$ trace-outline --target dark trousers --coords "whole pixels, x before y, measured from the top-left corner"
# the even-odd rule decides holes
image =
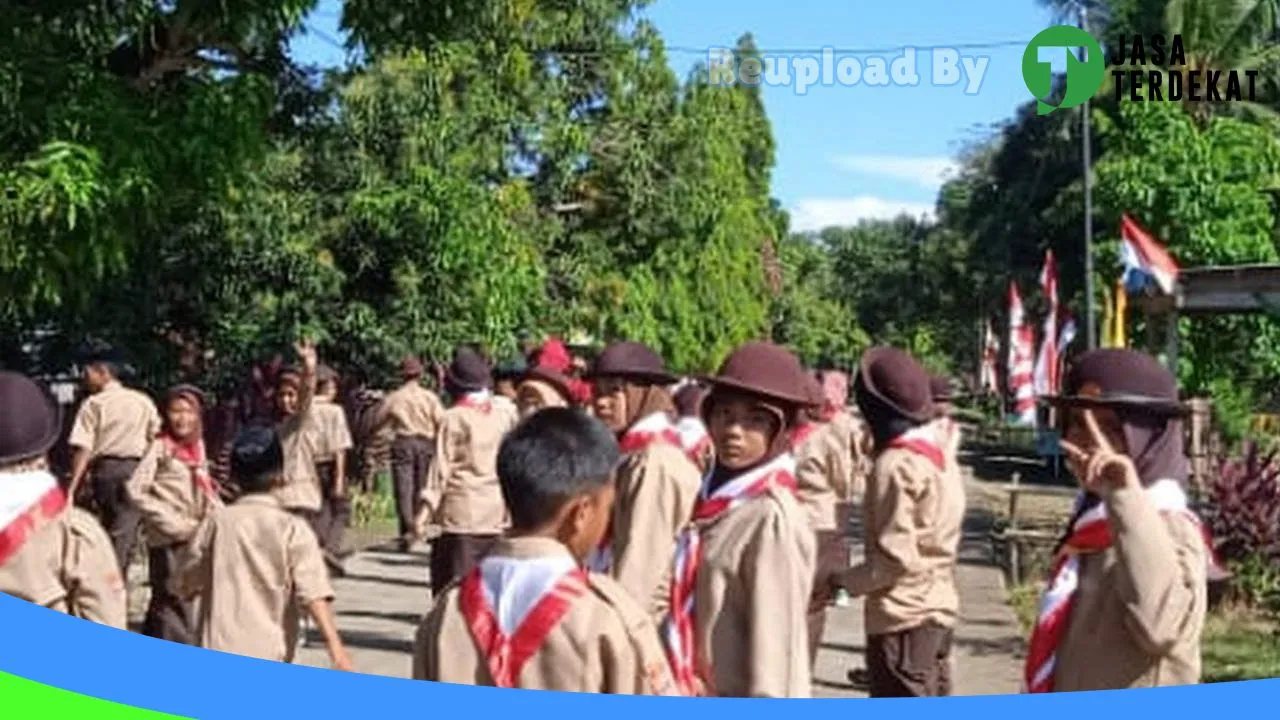
[[[173,574],[177,569],[177,558],[184,545],[176,545],[166,548],[152,548],[149,553],[149,573],[151,599],[142,628],[143,635],[183,644],[194,644],[193,620],[193,606],[170,592],[169,583]]]
[[[90,492],[99,520],[109,535],[115,551],[122,576],[127,576],[127,569],[137,542],[141,515],[128,496],[126,486],[138,464],[138,459],[100,458],[94,462],[90,475]]]
[[[437,597],[449,583],[471,571],[490,550],[498,539],[499,535],[477,535],[446,533],[440,535],[434,542],[431,550],[430,567],[430,578],[433,597]]]
[[[426,437],[397,437],[391,445],[391,461],[400,538],[404,539],[413,536],[416,505],[434,454],[434,445]]]
[[[331,556],[338,556],[342,551],[345,530],[348,526],[351,514],[351,507],[348,497],[335,497],[336,483],[335,464],[331,462],[317,464],[317,472],[320,479],[322,495],[322,506],[315,522],[315,528],[323,550]]]
[[[832,596],[838,575],[848,568],[849,560],[849,548],[840,531],[820,531],[816,533],[817,553],[814,583],[809,605],[807,618],[811,667],[814,665],[825,628],[827,606]]]
[[[868,637],[866,655],[871,697],[938,697],[951,695],[950,657],[953,633],[951,629],[930,623],[899,632]]]

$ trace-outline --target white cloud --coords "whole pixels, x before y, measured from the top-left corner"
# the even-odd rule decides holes
[[[903,214],[918,217],[933,218],[934,204],[894,200],[873,196],[855,196],[842,198],[805,198],[797,202],[791,212],[792,230],[798,232],[817,231],[830,226],[852,226],[863,220],[874,220],[891,219]]]
[[[940,156],[849,155],[835,158],[835,164],[847,170],[863,174],[911,182],[928,189],[935,190],[957,169],[958,163],[948,157]]]

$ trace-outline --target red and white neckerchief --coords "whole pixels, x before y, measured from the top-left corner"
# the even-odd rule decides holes
[[[485,390],[465,394],[456,401],[455,406],[475,409],[484,414],[488,414],[492,409],[493,405],[492,396],[490,392]]]
[[[794,492],[797,486],[794,457],[787,452],[771,461],[724,484],[708,495],[706,479],[695,507],[692,522],[681,533],[678,539],[673,568],[668,615],[662,626],[665,649],[676,681],[683,693],[693,696],[701,684],[706,686],[706,678],[700,677],[695,636],[695,599],[698,573],[702,560],[700,525],[724,515],[775,487],[784,487]]]
[[[536,653],[550,633],[571,608],[574,601],[588,592],[587,575],[568,557],[521,559],[491,555],[464,578],[460,586],[460,608],[472,636],[484,658],[496,686],[502,688],[517,688],[524,664]]]
[[[817,422],[806,422],[796,427],[791,433],[790,443],[793,450],[798,450],[803,443],[809,439],[820,426]]]
[[[210,500],[214,501],[218,500],[218,487],[209,472],[204,442],[201,438],[194,443],[184,444],[178,442],[168,434],[162,434],[158,437],[164,444],[167,451],[171,457],[186,466],[190,472],[196,488]]]
[[[44,470],[23,473],[0,475],[0,567],[20,550],[32,534],[61,512],[66,507],[67,499],[56,478]]]
[[[655,443],[661,442],[682,448],[681,437],[665,412],[657,412],[639,420],[626,430],[619,440],[619,446],[622,454],[633,454],[641,451]],[[605,574],[611,573],[613,564],[612,541],[612,529],[611,523],[600,543],[593,551],[587,562],[587,567],[594,572]]]
[[[676,423],[676,431],[680,438],[680,445],[684,450],[687,456],[696,464],[700,463],[711,443],[711,438],[703,422],[698,417],[683,417]]]
[[[1105,503],[1100,502],[1075,520],[1066,541],[1056,557],[1049,583],[1040,601],[1039,613],[1031,638],[1024,669],[1024,690],[1029,693],[1053,692],[1057,650],[1068,626],[1075,593],[1079,584],[1080,556],[1104,552],[1113,544]],[[1161,513],[1182,513],[1195,523],[1205,540],[1210,580],[1223,577],[1223,570],[1213,549],[1213,543],[1206,527],[1188,507],[1186,495],[1179,483],[1172,480],[1160,480],[1145,489],[1146,496]]]
[[[897,436],[888,443],[888,448],[898,448],[908,450],[927,459],[940,470],[945,469],[946,465],[946,456],[939,444],[937,428],[929,424],[915,427]]]

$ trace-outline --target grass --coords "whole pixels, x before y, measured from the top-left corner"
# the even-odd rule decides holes
[[[1227,608],[1213,611],[1208,615],[1202,636],[1202,682],[1211,683],[1274,678],[1280,677],[1280,623],[1247,609]],[[1025,634],[1029,634],[1035,620],[1040,588],[1035,584],[1025,584],[1010,589],[1010,603]]]

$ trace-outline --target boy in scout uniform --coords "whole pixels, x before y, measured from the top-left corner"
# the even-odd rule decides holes
[[[62,430],[58,406],[47,392],[30,379],[14,373],[0,372],[0,467],[0,573],[0,592],[89,621],[122,629],[126,628],[126,598],[124,582],[110,540],[96,519],[83,510],[70,506],[58,481],[48,470],[46,454]]]
[[[618,446],[608,429],[578,410],[551,407],[533,415],[505,438],[497,461],[501,490],[512,519],[511,532],[474,568],[446,587],[419,627],[413,661],[414,679],[476,685],[575,692],[647,695],[677,695],[656,629],[643,608],[609,577],[587,572],[582,565],[608,526],[614,492],[611,476],[619,458]]]
[[[435,455],[422,496],[422,507],[415,524],[421,534],[434,516],[442,531],[431,550],[430,573],[433,595],[437,595],[451,580],[468,572],[489,549],[507,525],[507,515],[498,481],[496,462],[500,441],[517,419],[494,406],[489,388],[491,381],[490,369],[482,357],[471,348],[458,347],[443,384],[455,403],[443,416],[437,438]]]
[[[867,674],[871,697],[944,696],[950,694],[950,657],[953,631],[960,610],[954,571],[965,509],[964,489],[958,472],[949,468],[948,453],[940,440],[929,376],[912,356],[896,348],[880,347],[865,352],[855,382],[856,400],[875,439],[875,458],[863,505],[866,557],[862,563],[848,570],[839,581],[851,595],[865,597],[866,657]]]
[[[277,418],[275,426],[284,454],[283,482],[274,489],[283,507],[306,521],[320,538],[319,518],[323,504],[320,480],[316,471],[316,460],[322,451],[322,438],[315,399],[318,364],[315,346],[306,341],[295,344],[295,350],[302,363],[301,369],[288,368],[279,373],[275,395]]]
[[[675,552],[677,536],[690,519],[701,483],[701,473],[686,453],[675,425],[675,406],[667,386],[676,382],[656,352],[638,342],[615,342],[603,350],[592,371],[594,415],[614,431],[625,458],[616,475],[617,495],[612,522],[603,545],[591,563],[594,570],[611,574],[631,595],[645,604],[657,622],[663,618],[669,593],[670,559]]]
[[[801,409],[809,403],[800,362],[785,349],[768,343],[750,342],[733,352],[710,383],[711,389],[702,412],[715,445],[715,464],[705,480],[691,522],[678,539],[668,617],[661,630],[677,682],[685,693],[726,697],[809,697],[811,684],[806,615],[815,569],[815,535],[794,495],[796,480],[789,434]]]
[[[385,398],[374,421],[371,435],[375,435],[385,428],[389,428],[394,436],[391,447],[391,462],[399,529],[399,547],[402,552],[408,552],[415,537],[415,511],[417,501],[422,492],[435,450],[435,443],[444,409],[439,398],[420,383],[426,369],[417,357],[406,357],[401,364],[402,385]]]
[[[193,613],[190,604],[169,592],[169,582],[178,563],[201,522],[222,506],[217,484],[211,476],[203,438],[204,394],[194,386],[180,384],[166,393],[162,431],[142,459],[127,486],[130,498],[140,512],[149,550],[150,603],[142,629],[144,635],[191,645]]]
[[[318,541],[311,527],[302,519],[286,509],[276,493],[286,467],[285,452],[277,432],[268,426],[254,425],[239,432],[232,455],[232,474],[244,494],[234,503],[215,514],[202,525],[191,542],[189,554],[173,584],[174,593],[183,598],[201,597],[195,635],[200,647],[277,662],[292,662],[298,631],[298,607],[305,608],[314,619],[325,641],[334,669],[351,670],[351,664],[336,628],[332,606],[333,594]]]
[[[84,370],[84,382],[91,395],[81,406],[75,418],[68,443],[74,450],[69,493],[74,500],[85,483],[101,521],[111,538],[122,575],[128,567],[137,539],[140,515],[128,497],[126,484],[161,427],[160,417],[152,400],[146,394],[124,387],[118,379],[119,358],[112,352],[102,352],[90,356]]]
[[[331,368],[322,365],[318,371],[318,383],[315,409],[317,425],[319,429],[319,451],[316,457],[316,472],[321,484],[322,506],[317,523],[318,533],[328,566],[338,576],[345,574],[342,558],[344,553],[343,540],[351,512],[348,490],[347,456],[353,445],[345,408],[337,402],[339,377]]]

